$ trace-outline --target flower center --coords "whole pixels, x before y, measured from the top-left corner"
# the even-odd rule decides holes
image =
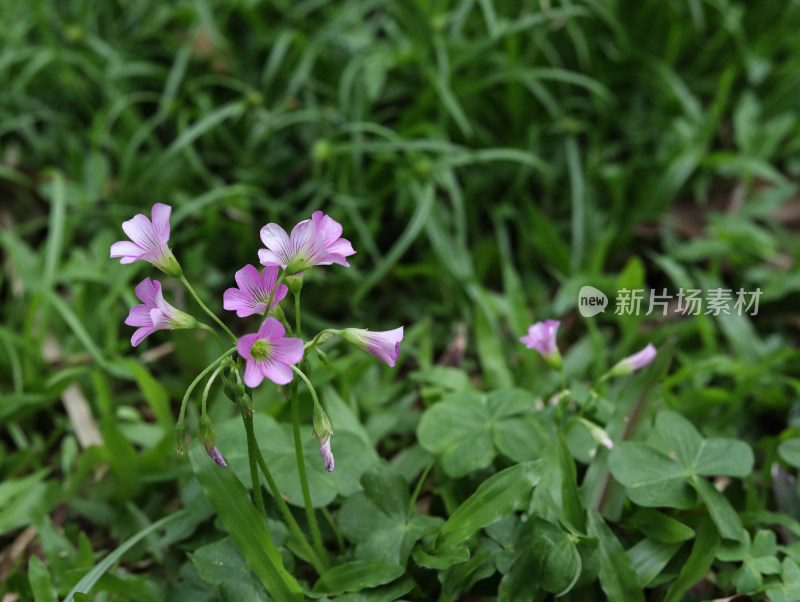
[[[253,345],[250,351],[251,356],[256,360],[263,360],[268,358],[270,353],[271,346],[269,342],[265,340],[257,340]]]

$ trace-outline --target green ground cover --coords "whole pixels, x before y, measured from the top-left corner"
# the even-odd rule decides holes
[[[158,601],[302,599],[383,600],[704,600],[741,594],[774,601],[800,599],[800,388],[797,345],[800,238],[800,7],[797,2],[701,0],[669,2],[450,0],[30,1],[0,2],[0,596],[35,602],[69,599]],[[280,388],[268,380],[252,390],[254,438],[286,504],[279,504],[266,477],[255,496],[241,411],[226,398],[220,379],[208,389],[208,413],[229,468],[216,467],[198,442],[203,384],[188,398],[186,455],[176,453],[175,424],[187,386],[221,353],[216,338],[203,331],[156,332],[133,350],[125,320],[143,278],[160,279],[167,301],[213,325],[187,289],[141,260],[128,266],[108,257],[110,245],[125,238],[120,225],[158,202],[172,205],[170,245],[197,293],[237,336],[258,331],[260,319],[223,310],[223,294],[244,264],[258,265],[259,229],[269,222],[289,229],[319,209],[341,223],[356,252],[346,266],[316,266],[305,273],[300,329],[291,293],[282,304],[288,324],[306,343],[325,328],[405,329],[395,367],[335,338],[302,364],[332,422],[336,469],[325,472],[312,431],[314,402],[305,384]],[[761,291],[758,312],[682,315],[674,304],[680,289]],[[534,321],[557,319],[563,375],[518,341]],[[622,288],[675,295],[667,314],[616,315]],[[603,379],[611,366],[650,343],[659,350],[654,362],[630,375]],[[292,394],[297,405],[312,513],[305,505],[293,439]],[[581,316],[577,293],[588,284],[611,298],[605,313]]]

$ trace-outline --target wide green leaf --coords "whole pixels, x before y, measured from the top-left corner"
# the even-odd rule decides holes
[[[347,496],[361,489],[359,479],[364,472],[378,461],[375,450],[357,434],[344,429],[338,429],[334,426],[335,432],[331,440],[332,449],[336,459],[336,470],[330,473],[326,471],[319,454],[319,444],[310,426],[301,426],[301,436],[312,505],[316,508],[324,507],[332,502],[338,495]],[[279,489],[290,504],[303,507],[302,491],[299,479],[291,424],[278,423],[273,417],[260,413],[255,413],[252,418],[256,439]],[[241,418],[235,418],[217,425],[217,446],[238,478],[250,488],[251,484],[246,440]]]
[[[719,538],[713,524],[706,520],[701,525],[698,530],[696,539],[690,555],[680,572],[678,577],[669,588],[664,602],[679,602],[690,588],[703,579],[711,566],[719,543]]]
[[[321,575],[313,588],[313,592],[335,595],[347,592],[357,592],[367,588],[375,587],[389,583],[404,574],[405,570],[403,566],[379,561],[354,561],[331,568]]]
[[[519,389],[502,389],[486,395],[475,392],[460,392],[448,394],[424,413],[417,430],[418,439],[424,448],[440,456],[443,468],[451,477],[460,477],[489,465],[499,451],[519,462],[535,459],[543,445],[550,437],[549,431],[536,420],[533,395]]]
[[[280,601],[302,600],[302,590],[296,580],[285,569],[280,553],[274,545],[265,517],[257,511],[251,501],[247,491],[232,470],[220,468],[206,453],[202,445],[195,441],[189,449],[189,456],[194,472],[206,495],[233,539],[239,547],[251,568],[256,574],[273,599]]]
[[[540,481],[547,464],[543,459],[513,466],[494,475],[482,483],[475,492],[456,509],[442,528],[436,543],[437,548],[447,548],[463,541],[479,529],[491,524],[512,512],[519,510],[527,506],[534,486]]]

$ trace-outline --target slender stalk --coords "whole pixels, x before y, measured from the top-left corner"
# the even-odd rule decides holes
[[[294,295],[295,301],[295,309],[296,327],[295,331],[298,337],[301,337],[301,325],[300,302],[300,292],[298,292]]]
[[[229,356],[236,352],[236,348],[235,347],[228,350],[206,367],[194,380],[187,389],[183,398],[179,415],[179,420],[184,419],[185,411],[188,399],[194,389],[205,376],[220,363],[226,359]]]
[[[201,414],[204,415],[206,414],[207,400],[211,386],[221,370],[225,364],[219,364],[215,370],[209,378],[205,386],[201,400]]]
[[[313,540],[319,556],[325,565],[326,555],[314,510],[311,503],[310,495],[300,433],[299,400],[295,387],[291,396],[291,408],[295,449],[298,468],[305,508]],[[305,375],[297,367],[291,366],[294,370],[308,386],[314,399],[318,403],[316,393]]]
[[[228,334],[234,342],[238,339],[219,318],[212,312],[209,309],[203,302],[199,296],[185,277],[186,276],[181,275],[180,280],[204,311]]]
[[[304,349],[306,352],[318,345],[321,338],[325,333],[337,334],[342,331],[334,329],[324,329],[317,334],[311,342],[305,344]]]
[[[262,514],[266,517],[266,513],[261,490],[261,486],[258,474],[257,457],[260,453],[258,449],[253,427],[253,419],[251,414],[249,417],[243,408],[241,412],[247,436],[247,442],[249,463],[253,492],[257,509]]]
[[[220,347],[224,352],[225,346],[221,338],[215,329],[203,323],[199,323],[198,328],[209,332],[214,335]]]
[[[297,523],[271,474],[258,446],[255,447],[256,454],[255,456],[259,466],[267,482],[273,497],[278,505],[287,523],[291,533],[302,546],[309,558],[309,561],[314,567],[318,574],[322,574],[326,568],[314,550],[308,542],[305,536]]]
[[[418,481],[410,499],[406,517],[406,523],[410,520],[415,505],[422,488],[423,484],[434,464],[434,462],[430,462],[423,472]]]
[[[321,512],[323,517],[333,532],[337,541],[337,545],[341,553],[344,554],[346,551],[345,543],[341,534],[331,515],[326,508],[321,508]]]

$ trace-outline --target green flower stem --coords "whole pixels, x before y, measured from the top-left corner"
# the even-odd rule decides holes
[[[410,519],[415,505],[422,488],[423,484],[434,464],[434,462],[430,462],[421,475],[410,498],[406,518],[406,524]]]
[[[220,363],[215,370],[209,378],[204,388],[203,394],[201,400],[201,415],[207,415],[207,401],[210,389],[214,381],[217,377],[224,366],[224,363]]]
[[[316,553],[307,540],[291,512],[276,483],[269,470],[264,458],[256,444],[254,445],[255,455],[256,460],[267,482],[273,497],[278,505],[287,523],[291,533],[302,546],[309,559],[309,561],[320,576],[326,568]],[[252,432],[252,415],[249,418],[250,425],[249,427]],[[255,437],[253,434],[253,442],[255,443]]]
[[[340,553],[343,554],[346,552],[346,548],[345,543],[341,534],[331,515],[326,508],[322,508],[321,511],[323,517],[333,532],[335,536]]]
[[[260,482],[258,474],[257,457],[259,453],[253,427],[253,420],[252,415],[248,416],[246,411],[242,408],[240,408],[247,436],[247,441],[249,464],[251,478],[256,507],[260,513],[267,517],[262,495]]]
[[[225,346],[221,338],[216,330],[206,324],[202,323],[198,323],[198,328],[209,332],[214,335],[220,347],[224,352]]]
[[[237,351],[235,346],[224,353],[205,368],[194,380],[187,389],[182,400],[179,416],[179,421],[184,419],[185,411],[189,397],[194,389],[205,376],[219,364],[231,355]]]
[[[307,352],[319,344],[319,341],[322,336],[327,333],[333,334],[337,334],[341,332],[340,330],[332,329],[324,329],[317,334],[311,342],[305,344],[304,349]]]
[[[203,302],[199,296],[185,277],[182,274],[179,279],[183,283],[200,306],[232,339],[235,343],[238,339],[219,318],[212,312],[209,309]]]
[[[299,401],[296,388],[293,387],[291,398],[291,408],[295,449],[297,462],[305,508],[313,540],[319,556],[326,565],[326,555],[314,510],[312,506],[302,448],[302,442],[300,434]],[[305,374],[295,366],[291,366],[294,371],[308,386],[315,403],[319,403],[316,392]]]
[[[296,328],[295,332],[298,337],[301,337],[301,326],[300,303],[300,293],[299,291],[294,295],[295,301],[295,308]]]

